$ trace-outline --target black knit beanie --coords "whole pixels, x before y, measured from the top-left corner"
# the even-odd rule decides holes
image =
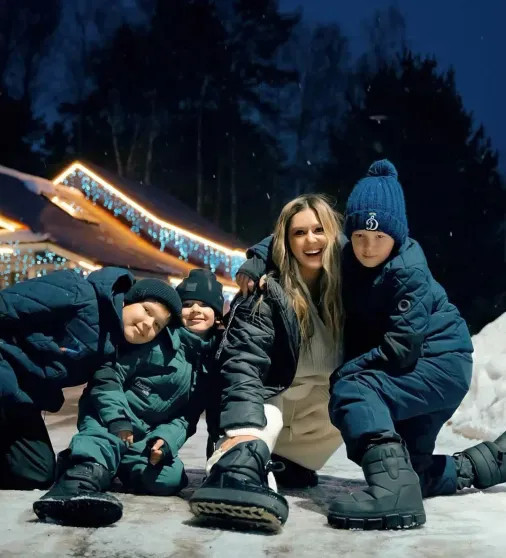
[[[156,279],[141,279],[136,282],[125,295],[124,299],[125,305],[133,304],[139,302],[149,299],[159,302],[167,307],[172,314],[180,318],[181,314],[182,304],[177,292],[169,284],[162,280]]]
[[[182,301],[191,300],[201,301],[211,307],[219,317],[223,317],[223,311],[224,301],[222,284],[217,281],[215,274],[208,270],[202,269],[192,269],[189,274],[176,288],[177,291]]]

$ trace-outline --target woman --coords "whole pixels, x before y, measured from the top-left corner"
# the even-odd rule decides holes
[[[208,464],[209,475],[202,487],[195,492],[190,501],[192,512],[209,520],[217,519],[275,530],[286,521],[288,514],[287,501],[275,492],[275,481],[269,473],[274,467],[270,457],[273,450],[288,462],[310,471],[320,468],[341,443],[340,433],[331,425],[328,414],[329,378],[339,363],[339,351],[341,332],[340,269],[340,249],[338,239],[341,232],[340,219],[323,196],[311,194],[297,197],[283,208],[274,230],[272,256],[279,273],[268,275],[264,289],[247,298],[239,297],[232,308],[226,331],[218,355],[223,385],[220,427],[225,434]]]

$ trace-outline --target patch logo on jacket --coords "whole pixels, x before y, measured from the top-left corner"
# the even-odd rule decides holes
[[[143,380],[141,378],[137,378],[134,383],[134,386],[138,388],[145,396],[149,396],[151,392],[151,388],[149,385],[145,384]]]

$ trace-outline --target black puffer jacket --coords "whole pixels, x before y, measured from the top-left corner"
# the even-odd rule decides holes
[[[273,277],[267,279],[265,291],[258,291],[247,298],[239,296],[233,303],[225,333],[217,355],[222,377],[222,406],[220,420],[220,428],[224,430],[248,427],[265,427],[266,421],[263,406],[265,400],[278,394],[285,390],[292,384],[295,374],[299,355],[300,339],[299,325],[294,311],[280,285]]]

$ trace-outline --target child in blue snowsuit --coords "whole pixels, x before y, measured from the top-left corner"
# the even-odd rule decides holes
[[[385,160],[376,162],[370,167],[367,177],[358,182],[347,201],[345,230],[350,241],[343,250],[343,299],[346,317],[345,336],[345,362],[334,374],[329,410],[332,422],[340,430],[346,445],[348,457],[362,467],[369,487],[363,491],[339,495],[330,506],[328,521],[337,528],[405,528],[420,525],[426,521],[421,497],[449,494],[469,484],[470,474],[455,457],[433,454],[436,438],[441,428],[456,410],[469,388],[472,371],[472,345],[467,326],[454,305],[450,303],[444,290],[433,278],[420,245],[409,237],[404,198],[395,167]]]
[[[210,437],[217,440],[219,399],[213,365],[214,356],[220,337],[216,325],[223,311],[222,287],[213,274],[205,270],[193,270],[178,287],[169,327],[150,343],[125,352],[116,363],[107,363],[97,370],[79,402],[78,433],[72,439],[65,456],[64,471],[52,489],[34,504],[34,510],[41,519],[51,518],[64,524],[84,526],[103,526],[117,521],[122,515],[122,503],[107,492],[115,475],[122,481],[123,489],[134,493],[167,496],[175,494],[187,485],[188,480],[178,452],[188,438],[194,433],[201,413],[205,410]]]

